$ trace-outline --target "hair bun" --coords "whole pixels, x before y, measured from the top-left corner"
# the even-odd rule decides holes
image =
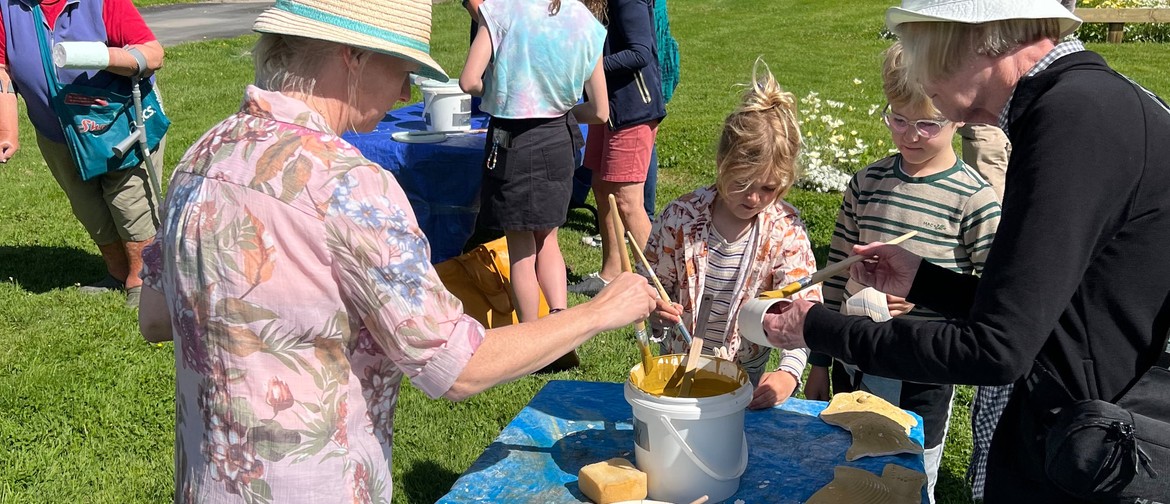
[[[744,112],[762,112],[777,109],[783,113],[795,113],[796,107],[796,100],[794,95],[784,90],[776,80],[766,62],[759,56],[754,63],[752,73],[752,82],[745,91],[740,109]]]

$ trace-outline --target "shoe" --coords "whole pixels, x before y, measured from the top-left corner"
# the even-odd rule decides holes
[[[570,370],[577,368],[580,364],[579,356],[574,349],[543,368],[537,371],[536,374],[544,374]]]
[[[131,308],[137,309],[139,305],[142,286],[138,286],[132,288],[126,289],[126,295],[127,295],[125,303],[126,307]]]
[[[598,273],[591,273],[584,277],[581,281],[575,284],[568,286],[568,292],[580,294],[592,297],[598,294],[609,282],[601,278]]]
[[[92,284],[80,287],[80,292],[88,294],[99,294],[115,290],[120,291],[124,289],[124,283],[108,274],[103,279]]]
[[[601,238],[599,234],[595,235],[589,235],[581,237],[581,241],[584,245],[596,248],[602,246]]]
[[[581,237],[581,241],[584,245],[596,248],[602,247],[602,240],[600,234],[595,235],[589,235]],[[623,243],[629,244],[629,239],[625,238]]]

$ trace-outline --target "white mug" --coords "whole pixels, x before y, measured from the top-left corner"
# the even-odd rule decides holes
[[[758,345],[775,348],[776,346],[768,341],[764,330],[763,323],[764,316],[772,306],[778,303],[792,303],[792,300],[784,298],[776,298],[772,299],[752,299],[745,303],[740,310],[737,318],[740,335]]]

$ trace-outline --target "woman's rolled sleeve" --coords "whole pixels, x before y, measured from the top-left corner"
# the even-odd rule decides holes
[[[361,167],[343,176],[329,208],[326,240],[334,256],[334,266],[343,296],[354,309],[365,327],[393,363],[421,390],[432,398],[440,397],[450,388],[482,341],[485,331],[482,325],[463,313],[462,303],[444,287],[429,260],[429,246],[417,224],[404,194],[393,178],[376,168]]]

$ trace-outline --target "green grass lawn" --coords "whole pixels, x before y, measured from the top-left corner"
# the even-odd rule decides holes
[[[173,379],[172,346],[144,344],[137,332],[135,313],[123,308],[120,295],[82,296],[74,285],[101,278],[104,269],[95,248],[77,222],[38,154],[30,125],[22,124],[22,152],[0,170],[0,310],[0,502],[158,502],[172,499]],[[890,42],[878,36],[886,0],[779,0],[766,5],[754,0],[672,1],[673,30],[681,45],[683,78],[658,136],[662,162],[658,205],[713,179],[712,153],[720,121],[736,102],[740,83],[747,81],[752,61],[761,54],[782,83],[800,98],[812,92],[856,107],[833,112],[870,145],[876,145],[887,133],[867,108],[882,102],[878,72],[881,51]],[[602,334],[582,347],[583,366],[576,371],[518,380],[463,402],[432,401],[406,386],[398,408],[394,465],[395,503],[426,503],[439,497],[548,379],[621,381],[637,357],[630,330]],[[250,36],[237,39],[188,44],[169,49],[161,83],[173,127],[168,139],[167,166],[173,166],[199,135],[238,107],[243,85],[251,79]],[[1170,72],[1165,65],[1165,45],[1095,45],[1116,67],[1163,96],[1170,96]],[[968,409],[972,393],[963,387],[957,402],[938,492],[941,502],[961,502],[967,497],[963,476],[969,451]],[[436,5],[434,47],[437,59],[453,74],[461,67],[467,42],[466,15],[456,2]],[[788,198],[802,210],[818,249],[826,247],[841,195],[795,191]],[[599,252],[581,245],[578,239],[590,228],[585,211],[573,211],[561,240],[567,261],[577,275],[595,270]]]

